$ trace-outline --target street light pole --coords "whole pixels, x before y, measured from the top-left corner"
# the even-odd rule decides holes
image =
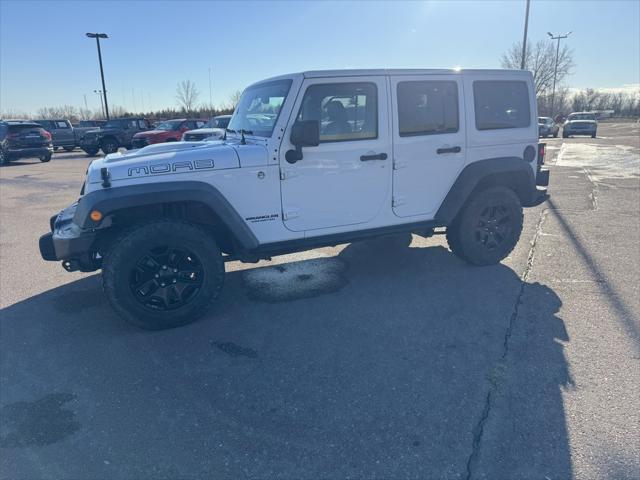
[[[563,35],[554,36],[551,32],[546,32],[552,40],[557,40],[557,47],[555,60],[554,73],[554,78],[553,82],[552,95],[551,107],[550,116],[553,118],[555,99],[556,82],[557,76],[557,71],[559,55],[560,39],[566,39],[572,32],[570,31]]]
[[[109,38],[107,34],[103,33],[86,33],[87,38],[95,38],[97,46],[99,61],[100,70],[102,83],[102,94],[104,98],[104,112],[106,115],[106,119],[109,120],[109,114],[107,98],[107,93],[104,76],[100,44],[100,39],[103,38],[104,39]]]
[[[530,6],[530,0],[526,0],[526,7],[525,22],[524,31],[523,44],[521,60],[521,70],[524,70],[526,65],[526,49],[528,29],[529,10]]]

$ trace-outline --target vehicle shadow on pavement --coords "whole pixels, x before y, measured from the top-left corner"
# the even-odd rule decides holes
[[[334,478],[341,477],[426,478],[571,478],[571,464],[561,390],[571,384],[562,344],[568,340],[559,312],[561,302],[555,293],[543,284],[523,284],[516,272],[504,265],[481,268],[467,266],[442,247],[413,247],[410,236],[398,236],[351,244],[336,256],[230,272],[219,302],[205,319],[180,329],[148,333],[123,324],[111,311],[102,296],[97,275],[73,282],[10,306],[2,311],[2,432],[0,447],[11,449],[10,455],[0,455],[0,474],[11,478],[35,476],[43,468],[60,478]]]

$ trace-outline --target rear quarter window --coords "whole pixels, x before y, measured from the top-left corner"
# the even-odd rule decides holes
[[[523,81],[475,81],[473,85],[476,129],[481,131],[486,130],[492,130],[529,127],[531,123],[531,113],[529,101],[529,93],[527,83]]]

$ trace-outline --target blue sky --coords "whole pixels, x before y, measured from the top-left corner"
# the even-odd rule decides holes
[[[500,55],[514,42],[522,39],[525,0],[484,1],[372,2],[305,2],[109,1],[28,1],[0,0],[0,111],[34,112],[41,106],[71,105],[83,107],[85,93],[90,108],[99,108],[99,98],[92,90],[101,88],[95,42],[85,37],[87,31],[107,32],[110,38],[102,43],[109,102],[133,110],[176,106],[175,91],[178,81],[193,80],[201,92],[199,102],[209,102],[209,67],[212,72],[213,103],[226,102],[232,92],[262,78],[296,71],[333,68],[447,68],[457,66],[469,68],[498,68]],[[640,1],[532,0],[529,27],[530,41],[546,38],[546,32],[574,32],[568,41],[577,66],[566,84],[571,87],[616,87],[640,83]]]

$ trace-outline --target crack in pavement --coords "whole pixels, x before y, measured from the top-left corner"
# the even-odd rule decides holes
[[[501,374],[505,368],[504,363],[509,352],[509,341],[511,337],[514,326],[518,316],[528,278],[533,267],[536,247],[539,239],[542,234],[542,230],[543,224],[547,216],[549,209],[545,208],[540,214],[536,228],[535,234],[532,240],[525,268],[521,277],[521,281],[519,291],[504,336],[502,353],[499,360],[489,376],[490,387],[486,397],[484,406],[479,420],[473,429],[472,451],[467,460],[467,467],[466,480],[471,480],[478,460],[485,425],[489,417],[500,382]]]

